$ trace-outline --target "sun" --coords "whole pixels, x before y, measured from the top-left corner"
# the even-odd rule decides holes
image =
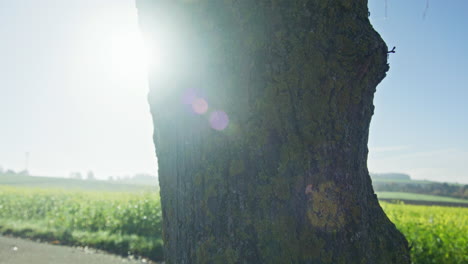
[[[152,55],[152,53],[146,46],[140,31],[134,31],[132,32],[116,32],[111,35],[109,53],[110,51],[110,62],[113,72],[120,77],[126,77],[133,78],[147,72]]]

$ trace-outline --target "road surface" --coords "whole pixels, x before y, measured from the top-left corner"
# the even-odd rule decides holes
[[[0,264],[118,264],[122,263],[129,264],[151,263],[145,260],[134,260],[100,252],[84,248],[70,247],[41,243],[23,239],[0,236]]]

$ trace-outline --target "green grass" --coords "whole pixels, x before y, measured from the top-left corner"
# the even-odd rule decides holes
[[[468,208],[411,205],[397,204],[393,204],[381,202],[382,207],[391,221],[395,223],[396,227],[405,235],[411,246],[411,256],[414,264],[428,264],[433,263],[442,264],[459,264],[468,263]]]
[[[123,192],[72,191],[50,189],[24,188],[0,186],[0,232],[25,237],[35,238],[70,245],[85,245],[124,255],[130,254],[143,256],[155,260],[162,260],[161,215],[159,196],[156,192],[137,193]]]
[[[376,193],[379,199],[395,199],[410,200],[425,201],[442,202],[463,203],[468,203],[468,200],[454,198],[441,196],[430,195],[420,194],[401,192],[378,192]]]

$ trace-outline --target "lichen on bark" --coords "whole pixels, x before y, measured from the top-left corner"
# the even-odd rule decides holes
[[[158,158],[164,225],[166,263],[409,263],[407,242],[382,211],[374,194],[366,165],[368,132],[373,109],[373,95],[377,85],[385,76],[388,67],[386,59],[388,48],[368,20],[367,0],[137,0],[140,23],[146,36],[157,38],[161,27],[169,25],[174,36],[173,55],[166,65],[166,75],[150,71],[150,90],[149,101],[154,122],[154,140]],[[188,92],[190,96],[205,99],[209,109],[201,114],[184,101]],[[227,114],[222,120],[220,112]]]

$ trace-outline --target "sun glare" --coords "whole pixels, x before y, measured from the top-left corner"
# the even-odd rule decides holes
[[[111,66],[114,72],[120,76],[120,78],[125,77],[133,78],[151,70],[153,74],[161,74],[165,76],[173,75],[175,71],[181,70],[174,66],[174,62],[181,57],[176,52],[179,48],[176,39],[175,33],[168,29],[158,33],[158,39],[154,39],[144,38],[140,31],[113,34],[110,43]]]
[[[149,51],[145,46],[143,39],[140,32],[129,32],[125,33],[115,33],[112,37],[110,50],[111,56],[111,64],[114,70],[117,74],[125,76],[138,74],[138,72],[147,71],[148,66],[151,55]]]

